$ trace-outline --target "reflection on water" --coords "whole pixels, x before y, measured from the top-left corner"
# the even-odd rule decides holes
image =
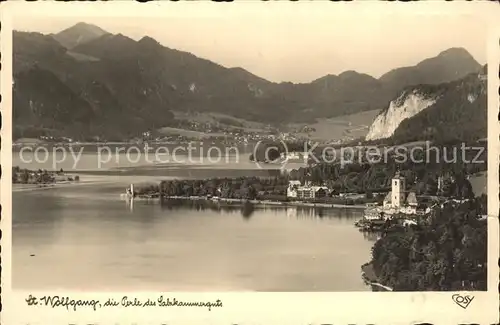
[[[373,231],[360,231],[363,235],[364,238],[369,241],[375,242],[380,238],[382,234],[381,232]]]
[[[204,211],[206,210],[222,212],[229,212],[240,211],[242,216],[248,220],[256,210],[274,212],[281,212],[287,215],[288,218],[333,218],[341,220],[345,218],[350,219],[360,218],[360,211],[351,209],[336,209],[320,207],[304,207],[296,206],[288,207],[268,205],[256,205],[249,202],[233,202],[235,203],[213,200],[196,200],[174,199],[157,200],[162,209],[173,210],[188,210],[193,209],[197,211]],[[133,210],[134,201],[129,200],[125,200],[128,208]],[[151,204],[156,201],[143,201],[140,203]]]
[[[255,210],[254,205],[248,202],[246,202],[241,209],[241,213],[244,219],[249,220],[252,216]]]
[[[318,209],[297,207],[291,208],[276,207],[268,208],[246,204],[231,206],[216,203],[204,204],[194,201],[128,202],[120,200],[119,195],[123,188],[122,184],[94,185],[38,191],[13,192],[13,288],[36,289],[126,290],[152,290],[173,291],[177,290],[214,291],[218,290],[283,291],[340,291],[371,290],[362,282],[360,266],[369,260],[370,250],[374,240],[359,232],[352,224],[361,215],[353,209]],[[35,269],[38,276],[32,276]]]

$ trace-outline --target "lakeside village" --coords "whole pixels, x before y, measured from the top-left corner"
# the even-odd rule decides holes
[[[128,200],[171,200],[222,209],[226,205],[252,209],[257,206],[293,206],[358,208],[364,211],[362,219],[354,223],[362,231],[368,231],[378,236],[372,248],[371,260],[360,267],[362,279],[376,291],[449,291],[486,290],[487,256],[487,197],[485,193],[476,196],[469,181],[470,175],[483,178],[487,164],[414,164],[409,161],[404,167],[391,162],[377,164],[353,164],[342,167],[332,164],[323,164],[300,168],[285,175],[270,177],[254,177],[170,180],[142,186],[132,184],[123,195]]]
[[[27,184],[36,185],[39,187],[45,187],[50,186],[61,183],[65,183],[80,182],[80,175],[66,174],[62,168],[58,171],[49,171],[40,169],[35,171],[27,169],[22,169],[18,166],[14,166],[12,169],[12,184]]]
[[[354,224],[362,231],[368,231],[378,237],[372,248],[371,260],[360,266],[362,279],[376,291],[457,291],[486,290],[487,258],[487,195],[475,196],[468,175],[480,175],[486,171],[486,163],[478,165],[446,164],[410,164],[402,167],[390,162],[377,164],[355,164],[344,166],[325,164],[308,167],[303,167],[281,176],[196,179],[175,179],[153,184],[133,184],[121,195],[129,202],[136,200],[158,200],[166,202],[206,206],[221,209],[226,205],[240,207],[251,212],[255,206],[286,207],[290,206],[358,208],[364,211],[363,218]],[[35,171],[13,167],[13,184],[35,184],[43,187],[62,182],[76,182],[80,179],[61,170],[57,172],[39,170]]]
[[[18,147],[24,144],[34,142],[61,145],[101,144],[110,143],[148,144],[152,145],[167,144],[174,144],[190,142],[196,142],[202,140],[213,143],[219,143],[227,145],[246,145],[262,141],[274,141],[278,140],[296,142],[308,141],[310,133],[316,129],[307,125],[301,127],[289,130],[279,130],[268,125],[265,129],[254,131],[244,128],[222,126],[216,123],[205,123],[184,121],[180,121],[178,125],[169,129],[168,134],[164,134],[160,131],[156,130],[143,131],[142,134],[128,138],[110,139],[100,136],[90,136],[80,139],[63,136],[49,135],[40,135],[41,130],[29,134],[23,138],[17,139],[13,142],[13,147]],[[330,140],[325,143],[334,144],[339,144],[343,141],[337,140]],[[346,140],[354,140],[354,138],[350,137]]]
[[[435,207],[441,207],[448,202],[459,204],[467,202],[473,196],[471,186],[467,179],[465,184],[467,196],[451,194],[449,188],[457,183],[453,175],[438,176],[434,195],[417,195],[416,191],[408,189],[406,179],[398,170],[391,180],[391,186],[389,191],[383,190],[379,192],[366,191],[365,193],[340,192],[336,189],[323,185],[312,185],[312,181],[289,180],[284,194],[270,192],[266,186],[273,189],[282,188],[283,180],[276,178],[268,180],[242,177],[238,179],[184,180],[163,181],[159,186],[154,184],[138,185],[131,184],[121,196],[130,200],[154,200],[169,199],[206,201],[214,203],[236,204],[247,203],[263,206],[294,206],[332,208],[352,208],[364,210],[363,218],[355,222],[355,226],[366,231],[380,231],[386,228],[391,221],[397,220],[398,226],[406,226],[417,225],[419,220],[430,214]]]

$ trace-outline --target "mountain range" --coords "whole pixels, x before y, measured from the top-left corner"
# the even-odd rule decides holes
[[[308,83],[295,84],[290,82],[276,83],[265,80],[241,68],[227,68],[189,53],[169,48],[146,36],[137,41],[121,34],[112,34],[94,25],[79,23],[56,34],[45,34],[14,31],[13,37],[13,61],[14,83],[13,87],[14,137],[26,137],[54,133],[80,138],[97,135],[110,139],[121,139],[139,134],[144,131],[171,125],[174,121],[173,111],[223,113],[234,117],[276,125],[294,122],[311,122],[318,118],[327,118],[371,110],[382,110],[406,88],[422,84],[436,85],[461,79],[480,70],[482,66],[463,48],[448,49],[411,67],[397,68],[378,78],[354,71],[347,71],[337,75],[327,75]]]

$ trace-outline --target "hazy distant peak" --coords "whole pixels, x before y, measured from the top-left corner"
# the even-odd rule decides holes
[[[251,73],[243,68],[241,67],[232,67],[228,69],[237,75],[244,77],[250,76],[255,77],[257,77]]]
[[[339,77],[343,78],[350,77],[358,75],[359,75],[361,74],[353,70],[348,70],[346,71],[345,71],[340,74],[339,73]]]
[[[117,40],[132,41],[136,42],[133,39],[127,36],[120,33],[117,34],[112,36],[112,39]]]
[[[156,40],[148,36],[145,36],[138,41],[138,45],[149,50],[161,50],[165,48]]]
[[[271,82],[252,73],[245,69],[241,67],[233,67],[228,69],[230,71],[236,76],[237,76],[241,79],[245,80],[249,82],[266,84],[270,84]]]
[[[310,83],[319,83],[324,82],[329,80],[333,80],[338,78],[338,76],[333,74],[328,74],[324,76],[314,80]]]
[[[454,80],[463,77],[472,71],[478,71],[481,66],[467,50],[461,47],[453,47],[441,52],[435,57],[426,59],[417,64],[415,67],[428,69],[430,71],[440,70],[442,67],[446,67],[455,77],[450,79],[446,78],[437,83]],[[458,77],[452,73],[465,69],[465,73],[460,73]]]
[[[247,70],[241,67],[233,67],[228,69],[234,72],[243,75],[251,75],[256,77],[258,76],[256,76]]]
[[[375,79],[375,78],[369,75],[364,73],[360,73],[356,71],[352,70],[348,70],[343,72],[337,76],[341,79],[347,79],[358,78],[371,79]]]
[[[97,26],[88,23],[80,22],[75,25],[64,30],[54,35],[52,35],[60,44],[69,49],[71,49],[79,45],[86,43],[102,36],[109,33]]]
[[[84,22],[80,22],[69,28],[76,28],[82,30],[86,30],[94,33],[97,34],[103,35],[104,34],[108,34],[108,32],[97,26],[92,24],[89,24]]]
[[[137,42],[134,40],[120,33],[116,34],[106,34],[90,42],[87,43],[89,44],[85,44],[82,46],[86,47],[86,45],[99,46],[109,46],[114,47],[126,44],[134,45],[135,46]]]
[[[232,67],[228,69],[235,71],[236,72],[247,72],[246,70],[241,67]]]
[[[159,44],[159,42],[152,38],[148,36],[146,36],[142,37],[139,41],[139,43],[146,43],[155,44]]]
[[[377,80],[371,76],[351,70],[347,70],[338,75],[330,74],[324,76],[313,81],[312,83],[321,83],[328,82],[326,83],[337,82],[346,82],[350,83],[355,82],[353,83],[362,82],[376,82]]]
[[[472,56],[468,51],[460,47],[454,47],[441,52],[434,57],[423,60],[414,66],[404,67],[392,70],[380,77],[379,80],[383,82],[388,89],[398,89],[409,85],[428,84],[438,84],[448,82],[462,78],[471,73],[480,71],[481,66]]]
[[[438,56],[439,57],[457,56],[466,57],[468,58],[473,56],[464,48],[462,47],[454,47],[449,49],[448,49],[439,53]]]
[[[134,55],[136,52],[138,43],[134,40],[122,34],[104,34],[104,35],[79,45],[72,49],[73,52],[79,53],[102,59],[104,58],[113,59],[122,58],[123,56]]]

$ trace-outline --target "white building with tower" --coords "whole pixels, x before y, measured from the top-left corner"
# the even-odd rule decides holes
[[[383,202],[389,204],[394,208],[399,208],[403,206],[404,206],[406,197],[405,192],[406,185],[406,181],[404,177],[400,176],[399,172],[397,172],[395,176],[393,178],[391,182],[392,186],[391,185],[390,200],[389,199],[388,201],[386,197],[387,202]]]
[[[393,213],[399,213],[413,214],[417,213],[418,202],[417,197],[415,193],[406,191],[406,180],[398,171],[391,181],[391,190],[386,196],[383,203],[384,212]]]

